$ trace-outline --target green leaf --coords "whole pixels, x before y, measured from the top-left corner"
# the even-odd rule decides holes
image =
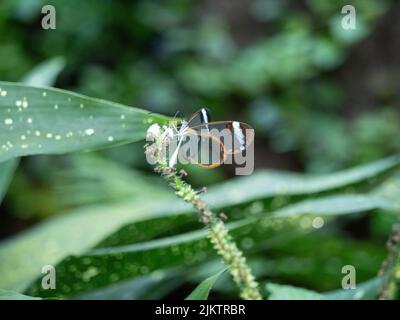
[[[151,201],[155,198],[166,196],[172,197],[170,190],[157,176],[149,176],[137,170],[132,169],[104,158],[94,153],[87,153],[83,154],[75,154],[67,157],[65,161],[60,165],[56,162],[50,163],[46,170],[49,174],[49,190],[54,193],[58,204],[62,206],[67,206],[68,208],[82,206],[90,204],[113,203],[124,201],[144,200],[145,198]],[[108,172],[104,175],[98,172]]]
[[[34,297],[21,294],[16,292],[0,289],[0,300],[43,300],[39,297]]]
[[[77,151],[90,150],[128,143],[144,139],[148,125],[154,122],[165,123],[169,118],[142,110],[103,100],[88,97],[63,90],[51,88],[38,88],[14,83],[0,82],[1,91],[0,96],[0,134],[2,141],[0,148],[0,161],[4,161],[14,157],[39,154],[59,154]]]
[[[264,278],[283,279],[288,283],[297,283],[300,278],[303,287],[313,288],[319,292],[325,292],[339,286],[344,276],[341,272],[341,267],[345,265],[353,265],[357,271],[357,285],[370,278],[375,276],[386,256],[386,249],[380,244],[365,240],[356,240],[350,236],[343,234],[342,228],[337,228],[341,225],[346,225],[346,221],[334,221],[336,222],[317,232],[310,233],[306,235],[296,236],[284,235],[285,239],[273,247],[267,249],[268,257],[264,260],[262,254],[254,264],[254,270],[259,278]],[[347,222],[353,221],[352,216],[348,216]]]
[[[105,245],[120,245],[134,243],[138,241],[145,241],[178,225],[183,218],[196,223],[194,214],[190,214],[191,210],[190,206],[183,204],[171,194],[164,197],[159,196],[156,201],[136,201],[117,204],[97,206],[73,210],[64,215],[50,219],[26,232],[6,241],[0,242],[0,286],[4,288],[19,291],[24,290],[27,286],[37,275],[37,271],[45,264],[56,264],[68,255],[73,254],[80,254],[86,250],[93,247],[107,239]],[[301,193],[300,185],[308,192],[326,190],[330,188],[346,188],[346,183],[360,183],[373,177],[379,177],[398,165],[398,157],[391,157],[370,164],[326,176],[329,182],[324,182],[321,178],[297,175],[295,177],[296,182],[291,178],[280,182],[279,173],[274,173],[275,179],[261,180],[269,173],[265,172],[255,173],[251,177],[233,179],[233,181],[211,188],[206,197],[212,208],[225,207],[236,204],[240,201],[245,202],[280,195],[279,192],[287,193],[290,188],[292,193]],[[384,199],[384,193],[381,198],[373,197],[367,202],[354,201],[361,211],[368,206],[388,206]],[[351,198],[346,196],[332,201],[327,198],[321,200],[315,199],[317,204],[328,200],[326,210],[330,210],[343,200],[351,206]],[[310,203],[305,202],[296,204],[299,214],[306,214]],[[291,206],[277,212],[282,215],[290,215]],[[27,264],[23,252],[31,252],[31,258]],[[250,187],[252,178],[254,178],[254,188]],[[247,192],[239,192],[244,185]],[[262,205],[258,213],[265,212]],[[273,187],[276,183],[280,184],[280,188]],[[137,234],[144,235],[140,239]],[[355,196],[357,201],[361,196]],[[141,232],[144,227],[147,232]],[[322,206],[318,211],[324,210]],[[357,210],[357,206],[351,210]]]
[[[76,209],[64,214],[47,220],[24,233],[0,242],[0,287],[17,291],[23,291],[30,282],[37,276],[43,265],[50,264],[55,264],[69,254],[78,254],[89,248],[94,246],[106,236],[114,232],[129,222],[144,219],[154,211],[154,202],[142,201],[136,201],[134,207],[131,202],[117,205],[102,205]],[[25,253],[30,252],[30,260],[26,259]],[[160,203],[165,203],[162,198],[160,198]]]
[[[335,215],[355,213],[372,210],[377,208],[392,211],[400,211],[400,204],[387,199],[383,196],[354,194],[331,196],[308,200],[304,200],[274,211],[268,214],[278,217],[286,217],[302,215],[310,213],[314,214],[327,215],[331,214]],[[139,221],[125,226],[121,229],[104,239],[98,246],[103,247],[125,245],[140,241],[151,239],[153,237],[163,235],[168,231],[168,234],[175,234],[181,230],[183,225],[197,225],[196,216],[191,213],[185,213],[187,214],[176,216],[168,214],[164,214],[160,217],[150,218],[144,221]],[[241,219],[249,214],[258,215],[264,215],[267,210],[259,208],[253,213],[253,205],[248,209],[244,209],[240,215],[236,215],[235,219]],[[183,209],[178,206],[171,208],[175,214],[180,212]],[[141,235],[132,240],[132,234]],[[146,234],[140,231],[146,229]]]
[[[52,86],[55,82],[60,72],[64,69],[65,65],[65,59],[62,57],[57,57],[43,62],[30,71],[22,80],[24,84],[32,86],[41,87]]]
[[[314,196],[319,193],[341,189],[346,189],[351,190],[351,187],[361,183],[373,185],[377,182],[373,180],[389,171],[399,167],[400,163],[400,155],[395,155],[384,159],[338,172],[319,176],[266,170],[257,171],[253,175],[234,179],[211,188],[205,196],[206,201],[216,207],[223,206],[227,204],[232,205],[247,202],[254,200],[279,196],[296,196],[313,194]]]
[[[211,276],[203,281],[189,294],[185,300],[207,300],[209,295],[210,291],[219,277],[220,277],[220,275],[224,273],[226,269],[225,269],[212,276]]]
[[[0,163],[0,203],[1,203],[3,199],[8,187],[18,163],[18,159],[12,159],[5,162]]]
[[[365,282],[357,284],[355,289],[340,289],[324,293],[324,295],[327,299],[336,300],[369,300],[376,299],[378,296],[383,283],[383,279],[381,277],[377,277]]]
[[[270,294],[267,300],[325,300],[325,297],[323,295],[313,291],[288,285],[283,285],[271,283],[266,285],[267,292],[268,290]]]
[[[355,289],[339,289],[334,291],[323,293],[319,293],[308,289],[285,285],[270,283],[266,284],[266,289],[270,294],[268,298],[270,300],[369,300],[374,299],[378,296],[380,288],[382,284],[382,278],[378,277],[357,285]]]
[[[121,246],[92,249],[81,255],[69,256],[56,266],[58,288],[51,294],[59,297],[75,295],[127,279],[145,275],[151,272],[180,265],[191,265],[205,260],[214,254],[207,238],[208,230],[197,230],[178,235]],[[308,232],[313,230],[312,223],[314,219],[312,202],[310,199],[306,206],[295,204],[297,212],[289,208],[284,209],[291,214],[285,216],[279,211],[270,213],[268,217],[256,216],[228,224],[232,234],[238,239],[251,237],[254,242],[260,242],[264,248],[274,245],[275,241],[281,237],[284,231],[292,233],[296,230],[300,232]],[[324,202],[318,200],[316,206],[318,217],[323,216],[327,222],[331,216],[347,214],[340,206],[336,206],[328,199]],[[36,282],[26,293],[33,295],[45,296],[49,293],[41,290],[40,283]],[[359,196],[355,196],[354,204],[349,212],[355,212],[355,206],[359,204],[361,212],[367,207],[365,203],[357,201]],[[369,209],[379,208],[386,203],[377,201],[373,196]],[[320,203],[326,203],[325,214]],[[336,196],[334,200],[340,202],[340,198]],[[347,194],[345,200],[350,200]],[[363,199],[368,202],[368,196]]]
[[[362,195],[351,194],[347,195],[332,196],[318,199],[306,200],[288,207],[276,211],[275,216],[288,216],[297,215],[301,212],[305,213],[310,212],[323,215],[332,214],[343,214],[354,213],[371,210],[377,208],[393,211],[400,211],[400,204],[394,202],[381,196],[369,195]]]
[[[158,272],[150,275],[127,280],[105,287],[76,296],[74,299],[87,300],[153,300],[162,299],[166,295],[180,286],[185,279],[182,275],[182,269],[176,268]]]
[[[48,86],[53,85],[57,76],[61,72],[65,65],[65,61],[63,57],[59,57],[48,60],[42,63],[32,70],[26,75],[22,81],[27,85],[38,86]],[[18,159],[10,159],[9,161],[0,163],[0,203],[1,203],[6,192],[9,184],[14,173],[18,165]]]

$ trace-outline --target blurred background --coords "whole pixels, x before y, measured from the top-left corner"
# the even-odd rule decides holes
[[[255,169],[266,168],[318,174],[332,172],[381,158],[400,151],[400,116],[399,112],[400,92],[400,2],[393,0],[350,0],[356,11],[356,30],[344,30],[341,26],[341,8],[350,1],[332,0],[208,0],[202,1],[180,0],[155,1],[1,0],[0,5],[0,79],[4,81],[19,81],[37,65],[51,58],[62,57],[66,63],[53,86],[173,116],[179,110],[179,117],[187,117],[205,105],[211,110],[214,120],[237,120],[249,123],[256,130],[255,153]],[[5,238],[62,211],[87,204],[117,201],[144,192],[131,181],[142,179],[162,188],[163,182],[153,176],[143,154],[143,143],[138,143],[100,151],[84,156],[44,156],[22,159],[0,209],[0,238]],[[223,166],[212,171],[190,166],[186,168],[189,172],[189,181],[198,187],[223,181],[233,176],[233,169]],[[41,8],[45,3],[56,6],[57,30],[42,30],[41,25]],[[363,238],[370,230],[363,219],[350,228],[357,238]],[[383,248],[378,254],[377,266],[384,255]],[[374,231],[384,222],[380,221],[373,226]]]

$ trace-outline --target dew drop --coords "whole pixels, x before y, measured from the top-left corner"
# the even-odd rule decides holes
[[[6,125],[10,125],[13,124],[13,120],[10,118],[8,118],[4,120],[4,122]]]
[[[82,274],[82,278],[84,281],[88,281],[93,277],[99,274],[101,272],[95,267],[90,267]]]
[[[94,134],[95,130],[91,128],[87,129],[86,128],[85,133],[86,135],[90,136]]]
[[[115,139],[114,138],[113,136],[109,136],[108,139],[109,142],[111,142]]]
[[[321,217],[318,217],[314,218],[312,222],[312,226],[317,229],[319,229],[323,227],[324,225],[324,219]]]

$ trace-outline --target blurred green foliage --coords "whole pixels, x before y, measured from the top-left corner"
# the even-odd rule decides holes
[[[393,0],[352,0],[357,12],[357,30],[343,30],[340,26],[342,6],[349,3],[343,0],[282,0],[260,0],[220,1],[171,0],[156,2],[146,1],[50,0],[1,0],[0,5],[0,81],[19,81],[41,62],[61,55],[66,63],[54,86],[172,116],[186,116],[203,106],[210,107],[215,120],[236,119],[250,123],[256,130],[256,168],[277,168],[321,174],[368,162],[400,151],[400,114],[396,106],[395,81],[382,84],[378,72],[369,82],[372,101],[369,105],[352,104],[366,93],[348,84],[361,80],[360,70],[369,67],[357,61],[353,54],[361,44],[379,38],[375,31],[397,3]],[[148,173],[150,169],[145,160],[141,143],[98,151],[88,156],[79,155],[30,157],[23,160],[14,177],[1,209],[0,219],[6,217],[8,222],[0,226],[1,236],[5,237],[51,215],[96,204],[105,205],[131,200],[141,205],[155,196],[168,199],[169,191]],[[322,291],[337,289],[340,276],[331,269],[350,260],[360,265],[360,280],[368,280],[375,275],[385,254],[383,243],[395,218],[376,209],[372,215],[350,218],[337,225],[326,235],[312,235],[282,243],[270,252],[256,253],[250,260],[261,279],[288,283]],[[222,167],[212,171],[199,168],[187,167],[189,181],[196,186],[215,184],[233,176],[229,168]],[[57,30],[41,30],[41,7],[45,4],[55,5],[57,12]],[[156,237],[173,235],[170,229],[185,233],[193,228],[193,221],[176,220],[165,225]],[[110,297],[128,291],[134,298],[150,296],[154,278],[141,280],[149,285],[149,293],[135,296],[128,288],[136,288],[137,284],[129,283],[122,289],[110,290]],[[197,270],[201,277],[185,277],[185,290],[211,275]],[[165,296],[183,285],[165,275]],[[217,296],[234,297],[228,286],[218,286],[220,280],[216,284]],[[146,234],[138,235],[131,242],[149,240]],[[231,208],[232,217],[236,211],[243,215],[241,203],[238,208]],[[277,196],[273,201],[285,204],[286,198]],[[190,291],[176,292],[184,298]],[[325,271],[316,278],[315,273],[321,269]],[[335,254],[334,262],[326,253]],[[347,252],[350,246],[357,254]],[[368,45],[363,55],[369,56]]]
[[[391,107],[389,101],[382,105],[377,104],[375,110],[364,110],[354,118],[348,118],[344,109],[345,89],[334,71],[342,68],[353,47],[372,33],[379,20],[393,5],[394,1],[359,0],[351,2],[357,9],[357,30],[343,30],[340,25],[341,9],[346,1],[329,1],[307,0],[300,5],[295,1],[255,0],[239,1],[236,9],[220,2],[204,3],[187,0],[172,0],[160,2],[138,1],[80,1],[4,0],[0,8],[0,76],[2,80],[17,81],[37,63],[55,56],[64,56],[68,64],[57,84],[78,92],[171,115],[178,111],[184,116],[204,105],[210,106],[216,119],[240,118],[254,125],[261,145],[279,155],[292,152],[290,169],[297,166],[313,172],[325,172],[372,160],[391,153],[399,147],[399,143],[387,138],[398,134],[398,111]],[[47,31],[40,29],[41,7],[44,3],[54,5],[57,10],[57,30]],[[356,81],[357,74],[348,75]]]

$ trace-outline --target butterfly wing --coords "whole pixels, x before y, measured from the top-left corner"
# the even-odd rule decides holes
[[[244,152],[247,147],[253,142],[254,138],[254,130],[252,127],[245,123],[234,121],[221,121],[217,122],[211,122],[206,124],[202,124],[189,128],[201,134],[210,135],[219,140],[224,145],[224,149],[226,154],[235,154],[239,153]]]
[[[186,162],[194,164],[207,168],[214,168],[222,164],[226,157],[226,153],[223,145],[219,139],[210,133],[197,131],[196,130],[188,129],[182,139],[182,143],[179,152],[180,159],[186,160]]]
[[[169,155],[170,153],[169,162],[169,166],[174,168],[178,160],[179,156],[181,156],[183,152],[180,150],[182,146],[194,141],[190,141],[189,142],[191,135],[193,139],[193,132],[190,132],[190,127],[195,127],[201,125],[206,125],[210,121],[211,117],[210,111],[206,108],[202,108],[192,115],[189,120],[183,120],[181,124],[178,128],[178,133],[176,141],[175,139],[176,144],[169,147]],[[194,153],[194,146],[191,152]]]
[[[180,162],[187,161],[208,168],[213,168],[220,165],[224,162],[228,155],[233,155],[239,153],[243,153],[246,149],[254,140],[254,129],[250,126],[244,123],[235,121],[230,121],[210,122],[210,113],[208,109],[202,108],[193,115],[181,128],[178,140],[170,161],[170,167],[174,167],[178,161]]]
[[[211,122],[211,115],[210,111],[206,108],[202,108],[192,115],[190,119],[188,121],[188,125],[189,127],[193,127]]]

